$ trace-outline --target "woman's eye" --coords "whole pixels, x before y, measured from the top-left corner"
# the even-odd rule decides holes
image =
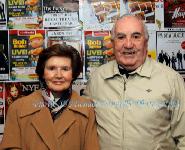
[[[67,66],[66,66],[62,68],[62,70],[67,71],[69,71],[71,68]]]
[[[56,68],[52,66],[48,67],[47,68],[47,69],[52,71],[53,70]]]

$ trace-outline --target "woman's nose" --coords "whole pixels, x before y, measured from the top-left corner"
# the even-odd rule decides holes
[[[56,77],[63,77],[63,74],[61,69],[59,67],[56,72]]]

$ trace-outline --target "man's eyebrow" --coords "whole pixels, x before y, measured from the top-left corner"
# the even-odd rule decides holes
[[[131,33],[131,35],[142,35],[142,33],[140,32],[135,32]],[[126,35],[126,34],[122,32],[119,32],[115,35],[119,36],[120,35]]]
[[[115,35],[126,35],[126,34],[122,32],[119,32]]]
[[[142,35],[142,33],[140,32],[133,32],[132,35]]]

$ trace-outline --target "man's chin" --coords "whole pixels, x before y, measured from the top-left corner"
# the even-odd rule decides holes
[[[126,62],[128,63],[122,63],[122,67],[123,67],[128,70],[135,70],[137,67],[135,63],[131,62]]]

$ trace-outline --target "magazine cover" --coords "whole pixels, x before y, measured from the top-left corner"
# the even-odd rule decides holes
[[[0,0],[0,29],[6,29],[6,1],[4,0]]]
[[[184,28],[185,26],[185,1],[183,0],[164,0],[164,27],[167,28]]]
[[[40,83],[37,81],[33,81],[31,82],[6,82],[5,85],[5,109],[6,115],[9,106],[17,99],[30,94],[36,90],[38,90],[40,87]]]
[[[0,82],[0,134],[3,133],[4,128],[5,116],[5,109],[3,108],[5,108],[4,93],[4,83]]]
[[[88,0],[83,0],[80,8],[81,19],[83,23],[83,26],[84,30],[109,30],[112,28],[113,24],[117,19],[120,15],[120,0],[92,0],[94,1]]]
[[[114,59],[113,50],[111,40],[110,31],[85,31],[85,68],[85,75],[87,79],[88,79],[91,72],[95,69],[101,65],[106,63],[111,60]]]
[[[49,29],[68,28],[80,28],[81,26],[81,24],[79,20],[79,0],[43,0],[43,25],[45,29]]]
[[[77,49],[81,55],[81,56],[83,60],[83,52],[81,40],[82,40],[82,31],[80,30],[47,30],[46,33],[46,39],[47,47],[48,47],[55,44],[65,44],[70,45]],[[83,74],[82,72],[79,76],[79,78],[82,78]]]
[[[185,31],[158,31],[156,32],[157,44],[157,56],[158,61],[176,70],[181,74],[185,74]]]
[[[9,78],[9,64],[8,49],[8,30],[0,30],[0,37],[1,35],[0,42],[0,80],[8,80]]]
[[[9,45],[10,65],[10,76],[11,80],[23,81],[26,80],[37,80],[37,76],[35,72],[35,70],[37,63],[39,53],[43,50],[44,46],[45,35],[45,31],[43,30],[10,30],[9,33]]]
[[[9,29],[38,29],[42,28],[42,0],[8,0],[7,3],[7,24]]]

